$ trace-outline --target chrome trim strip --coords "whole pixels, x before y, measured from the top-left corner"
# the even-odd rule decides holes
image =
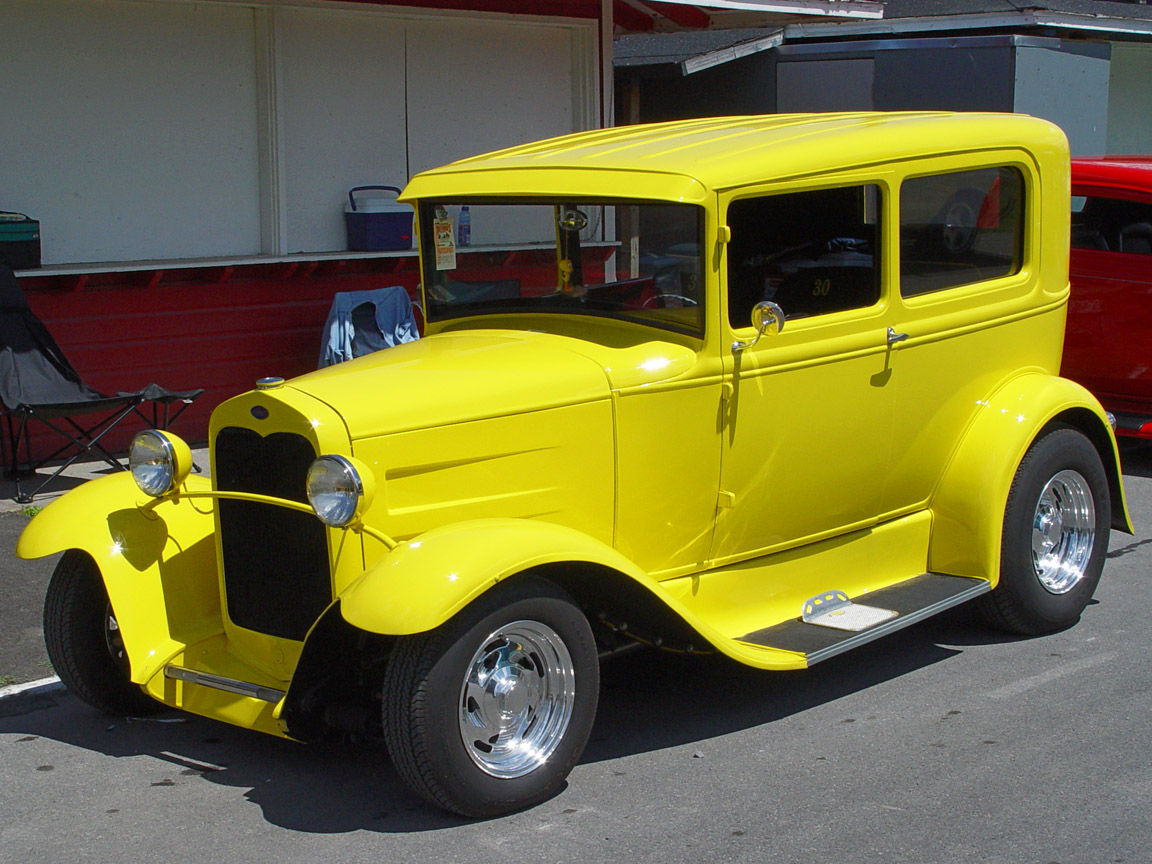
[[[275,704],[280,702],[285,695],[285,691],[207,673],[199,672],[172,664],[165,666],[165,677],[257,699]]]
[[[848,639],[806,655],[807,667],[912,625],[969,600],[991,591],[991,583],[982,581],[958,594],[931,605],[897,617],[868,630],[859,633]]]

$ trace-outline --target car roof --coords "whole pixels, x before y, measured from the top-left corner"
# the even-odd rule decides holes
[[[1119,184],[1144,188],[1152,190],[1152,156],[1128,155],[1113,155],[1115,156],[1081,157],[1072,159],[1071,164],[1073,184],[1101,183],[1111,185]]]
[[[700,197],[702,189],[722,190],[757,182],[881,163],[930,154],[963,152],[982,149],[1019,148],[1066,159],[1066,140],[1061,130],[1046,121],[1015,114],[926,112],[861,112],[853,113],[763,115],[698,119],[602,129],[522,145],[456,162],[415,176],[402,197],[408,200],[458,192],[453,183],[474,193],[490,185],[493,195],[502,191],[532,194],[532,188],[546,188],[544,181],[518,189],[513,175],[544,171],[580,172],[584,179],[569,179],[578,190],[594,172],[628,172],[651,176],[676,175],[701,187],[682,192],[682,201]],[[562,178],[553,175],[554,185],[564,186]],[[631,179],[617,173],[618,182]],[[615,194],[634,194],[625,189]],[[480,177],[489,174],[490,184]]]

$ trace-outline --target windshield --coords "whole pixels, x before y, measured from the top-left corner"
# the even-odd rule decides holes
[[[519,313],[576,314],[624,319],[702,337],[703,331],[702,209],[693,205],[634,202],[482,199],[423,202],[420,206],[420,228],[427,321],[433,322],[468,316]]]

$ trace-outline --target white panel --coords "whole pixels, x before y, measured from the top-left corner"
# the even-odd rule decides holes
[[[357,185],[383,184],[403,187],[408,180],[405,140],[405,38],[403,21],[363,15],[334,14],[309,10],[277,10],[276,47],[279,71],[280,152],[287,240],[286,252],[346,250],[343,212],[348,190]]]
[[[1108,118],[1109,60],[1102,58],[1094,58],[1037,47],[1019,47],[1016,52],[1015,111],[1050,120],[1062,128],[1068,137],[1072,155],[1097,155],[1105,152]]]
[[[409,168],[412,173],[472,155],[574,131],[572,29],[556,27],[508,24],[500,22],[446,20],[414,22],[408,29]]]
[[[1107,152],[1114,154],[1152,154],[1152,88],[1148,87],[1152,79],[1152,46],[1139,44],[1113,43],[1112,48],[1108,103],[1108,123]]]
[[[251,10],[207,5],[125,3],[114,0],[0,0],[0,93],[4,94],[3,121],[0,125],[0,208],[26,212],[42,221],[44,264],[249,254],[260,251],[253,17]]]

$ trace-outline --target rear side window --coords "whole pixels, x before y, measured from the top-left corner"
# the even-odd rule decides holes
[[[1023,253],[1024,180],[1020,171],[1012,167],[996,167],[911,178],[902,183],[900,194],[900,254],[901,294],[906,297],[929,293],[1010,275],[1021,270]]]
[[[1152,203],[1091,195],[1079,200],[1083,203],[1072,214],[1071,244],[1075,248],[1152,255]]]

